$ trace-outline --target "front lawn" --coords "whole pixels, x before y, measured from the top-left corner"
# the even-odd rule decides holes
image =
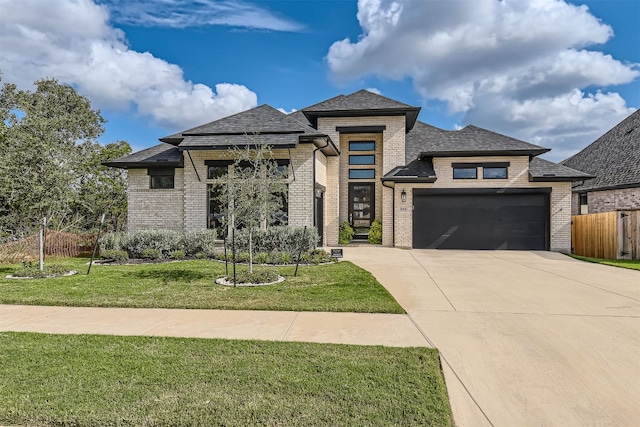
[[[640,270],[640,260],[623,260],[603,259],[586,257],[570,254],[570,256],[576,259],[589,262],[625,268],[629,269]]]
[[[53,335],[4,332],[0,337],[0,425],[94,426],[157,425],[245,426],[262,425],[294,426],[355,425],[382,426],[450,426],[452,417],[437,350],[425,348],[400,348],[300,343],[80,335]]]
[[[59,306],[214,309],[359,312],[400,313],[404,311],[388,292],[371,274],[349,262],[314,266],[300,266],[297,277],[293,276],[295,267],[276,267],[286,280],[280,284],[257,287],[228,287],[214,284],[215,279],[225,273],[224,263],[206,260],[183,261],[158,264],[128,265],[94,265],[89,276],[86,275],[88,258],[48,260],[53,264],[64,264],[70,269],[78,270],[79,274],[73,276],[43,279],[4,279],[16,269],[18,265],[0,265],[0,304],[54,305]]]

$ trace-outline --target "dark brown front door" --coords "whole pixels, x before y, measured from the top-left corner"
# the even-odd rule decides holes
[[[349,220],[357,235],[367,234],[375,216],[375,183],[349,183]]]

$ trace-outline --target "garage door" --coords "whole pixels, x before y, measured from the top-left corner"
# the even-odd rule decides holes
[[[474,192],[445,194],[432,190],[414,190],[413,241],[413,248],[446,249],[501,249],[524,250],[549,250],[549,192],[530,192],[526,190],[479,190]]]

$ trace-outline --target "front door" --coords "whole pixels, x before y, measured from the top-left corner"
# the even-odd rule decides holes
[[[354,238],[366,238],[371,224],[375,218],[375,183],[349,183],[349,221],[354,229],[355,233]]]

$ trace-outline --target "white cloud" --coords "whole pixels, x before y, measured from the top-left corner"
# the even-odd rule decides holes
[[[372,87],[368,88],[365,89],[370,92],[375,94],[380,95],[382,94],[380,90],[376,88]]]
[[[113,12],[113,19],[120,23],[131,25],[153,26],[179,28],[198,26],[220,25],[279,31],[300,31],[303,26],[286,18],[278,16],[265,8],[240,0],[200,0],[195,2],[190,0],[100,0],[104,3],[110,5]]]
[[[638,64],[624,64],[608,55],[586,48],[605,43],[613,34],[613,30],[591,14],[586,6],[576,6],[561,0],[483,0],[465,1],[359,0],[357,17],[364,33],[356,42],[347,39],[333,43],[326,58],[334,77],[341,79],[356,79],[371,74],[385,78],[397,79],[412,78],[416,90],[426,99],[438,99],[446,102],[450,111],[466,113],[464,122],[469,122],[567,152],[574,151],[590,142],[632,111],[617,93],[584,94],[581,90],[629,83],[640,76]]]
[[[129,49],[123,33],[109,25],[109,9],[105,6],[96,4],[89,0],[21,0],[19,8],[9,0],[0,0],[0,60],[3,81],[15,83],[24,88],[39,78],[52,77],[62,82],[72,84],[99,106],[126,108],[134,106],[140,114],[151,116],[158,124],[171,128],[185,128],[257,106],[257,95],[244,86],[226,83],[217,84],[214,92],[210,87],[185,80],[181,68],[147,52],[143,53]]]

